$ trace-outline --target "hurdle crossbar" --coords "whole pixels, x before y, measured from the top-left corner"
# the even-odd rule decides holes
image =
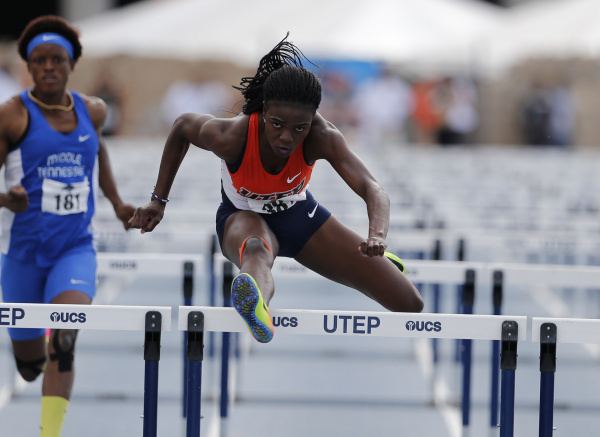
[[[171,330],[171,307],[129,306],[95,305],[66,305],[42,304],[0,303],[0,327],[21,328],[41,328],[64,329],[68,328],[82,330],[86,329],[101,330],[137,330],[142,331],[146,330],[146,314],[151,311],[160,312],[162,320],[161,331],[167,331]]]
[[[512,319],[523,326],[519,334],[519,340],[526,340],[526,316],[459,315],[451,314],[407,313],[291,309],[270,309],[276,334],[344,335],[394,337],[440,338],[490,340],[501,340],[502,322]],[[200,311],[205,315],[204,331],[226,332],[247,332],[248,328],[234,308],[198,306],[179,306],[178,330],[187,330],[187,314],[192,311]]]
[[[527,316],[492,316],[380,312],[288,309],[270,309],[276,333],[290,334],[335,335],[365,335],[387,337],[413,337],[494,340],[506,340],[506,324],[514,328],[509,332],[510,340],[515,342],[526,339]],[[179,306],[178,330],[190,330],[189,319],[190,315],[202,318],[204,331],[229,332],[245,332],[247,327],[235,309],[229,307]],[[199,431],[196,425],[200,416],[200,404],[193,411],[187,410],[188,432],[186,437],[199,437]],[[502,437],[512,435],[513,425],[513,415],[509,414],[501,420],[500,427],[508,430]],[[515,398],[506,400],[509,404],[504,411],[513,411]],[[507,378],[503,385],[514,383],[514,379]],[[514,392],[514,385],[506,390]],[[188,384],[192,381],[188,374]]]
[[[532,329],[532,342],[540,342],[541,338],[540,331],[541,326],[545,323],[553,323],[557,329],[557,335],[556,342],[559,343],[599,344],[600,344],[600,319],[589,319],[559,318],[531,317]]]
[[[101,252],[97,254],[98,270],[98,275],[126,276],[134,273],[137,275],[147,275],[167,277],[173,276],[177,277],[182,275],[183,267],[186,262],[192,262],[199,266],[204,266],[205,258],[203,255],[182,254],[126,253]],[[203,269],[197,269],[196,272],[203,272]]]
[[[542,283],[554,287],[568,287],[597,288],[600,281],[600,267],[594,266],[581,266],[559,265],[548,264],[544,265],[516,264],[509,264],[494,263],[489,265],[490,270],[498,270],[503,272],[504,276],[504,283],[506,287],[513,285],[532,285]]]

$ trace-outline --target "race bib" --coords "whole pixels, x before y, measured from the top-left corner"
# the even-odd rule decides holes
[[[42,197],[42,211],[59,215],[66,215],[87,212],[88,198],[91,189],[87,179],[82,182],[68,184],[50,179],[44,179],[42,187],[43,192]]]
[[[298,200],[284,200],[280,199],[274,200],[260,200],[248,199],[248,203],[251,210],[258,213],[265,214],[271,214],[284,211],[288,209],[295,204]]]

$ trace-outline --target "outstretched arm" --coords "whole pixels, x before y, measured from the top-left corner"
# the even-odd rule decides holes
[[[367,209],[369,221],[368,237],[362,241],[358,249],[363,254],[367,256],[382,256],[387,248],[386,239],[389,225],[390,207],[390,201],[389,197],[359,157],[349,148],[343,135],[332,125],[321,118],[325,124],[318,123],[315,127],[315,134],[310,140],[316,142],[310,146],[312,150],[317,149],[319,157],[327,160],[350,188],[365,201]]]
[[[154,190],[154,195],[146,206],[138,208],[129,222],[132,227],[141,229],[142,233],[153,231],[162,219],[169,194],[179,168],[191,144],[209,150],[201,135],[201,130],[206,122],[214,117],[209,115],[193,114],[182,114],[175,122],[166,141],[161,160],[158,177]]]
[[[99,174],[99,185],[103,193],[111,203],[117,217],[122,223],[126,230],[130,229],[129,221],[135,210],[134,206],[123,202],[119,194],[110,161],[109,154],[102,135],[102,128],[106,115],[106,105],[100,98],[87,97],[86,100],[87,107],[95,127],[99,142],[98,158]]]

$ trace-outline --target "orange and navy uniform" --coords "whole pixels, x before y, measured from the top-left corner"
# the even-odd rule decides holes
[[[298,147],[290,156],[283,170],[276,175],[266,172],[262,165],[259,150],[258,128],[259,124],[259,113],[254,113],[250,117],[246,148],[239,168],[232,171],[225,161],[222,161],[222,182],[225,193],[237,209],[250,210],[263,214],[270,214],[283,211],[293,206],[296,202],[306,200],[306,192],[314,164],[307,164],[303,155],[303,143]]]
[[[277,238],[280,245],[278,256],[294,257],[331,214],[328,210],[318,203],[308,190],[314,164],[305,162],[302,144],[291,154],[283,170],[277,176],[266,172],[260,159],[258,139],[259,113],[253,113],[249,118],[249,125],[246,145],[237,165],[229,165],[223,160],[221,169],[222,187],[222,202],[217,212],[216,228],[219,241],[222,248],[225,223],[232,214],[240,210],[250,210],[260,214]]]

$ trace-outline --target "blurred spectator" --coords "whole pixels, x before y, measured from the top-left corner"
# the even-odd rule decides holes
[[[15,95],[20,93],[23,87],[19,80],[11,73],[8,65],[5,64],[0,66],[0,103],[4,102]]]
[[[109,70],[104,70],[101,74],[94,89],[92,94],[104,100],[107,106],[107,115],[102,132],[104,136],[118,135],[122,124],[123,110],[123,98],[121,90],[118,86],[114,78],[111,74]]]
[[[419,80],[414,82],[413,87],[414,105],[412,115],[414,134],[414,142],[422,144],[433,144],[436,140],[436,135],[440,122],[440,118],[437,112],[433,101],[436,82],[431,80]]]
[[[339,130],[346,130],[355,124],[353,114],[351,110],[352,88],[350,80],[342,73],[330,70],[326,71],[324,70],[320,78],[322,86],[322,100],[318,111],[329,121],[335,125]]]
[[[523,103],[523,124],[525,140],[528,145],[545,145],[549,144],[549,140],[548,136],[550,119],[550,107],[547,95],[547,88],[538,82],[535,82],[532,86]]]
[[[479,122],[479,115],[476,107],[478,98],[476,88],[469,78],[455,76],[457,77],[447,77],[441,80],[434,90],[434,102],[440,118],[440,125],[437,131],[437,142],[442,145],[466,144],[472,141],[471,135],[477,127]]]
[[[413,99],[412,90],[408,83],[398,76],[393,74],[388,68],[383,68],[379,76],[369,79],[358,86],[353,101],[353,106],[355,110],[360,144],[368,152],[376,151],[384,142],[389,140],[401,143],[406,143],[406,122],[413,109]]]
[[[163,121],[170,127],[179,115],[190,112],[196,113],[213,114],[220,111],[225,111],[230,100],[231,96],[231,87],[222,82],[218,81],[195,82],[184,80],[173,82],[166,92],[161,105],[161,110]]]
[[[544,146],[555,145],[564,147],[571,145],[575,119],[575,108],[569,88],[563,84],[553,87],[538,82],[534,82],[528,95],[523,104],[524,133],[527,144]]]
[[[565,84],[560,84],[551,90],[549,96],[550,115],[549,126],[549,130],[550,142],[554,145],[565,147],[572,145],[573,141],[573,133],[575,125],[575,106],[570,88]]]

